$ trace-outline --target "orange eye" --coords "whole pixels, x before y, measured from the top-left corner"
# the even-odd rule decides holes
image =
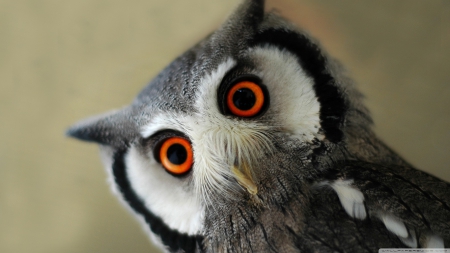
[[[167,171],[173,174],[178,175],[184,174],[188,172],[192,168],[193,160],[193,155],[192,148],[190,142],[183,138],[179,137],[172,137],[165,140],[162,145],[159,152],[159,157],[162,164]]]
[[[241,81],[232,86],[227,95],[227,99],[226,103],[228,108],[231,112],[233,114],[240,117],[252,117],[258,114],[262,110],[264,103],[264,93],[261,87],[257,84],[253,82],[249,81]]]

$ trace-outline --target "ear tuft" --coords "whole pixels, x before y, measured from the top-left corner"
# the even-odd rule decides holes
[[[221,26],[221,27],[214,32],[206,41],[207,46],[211,48],[207,50],[212,50],[215,56],[219,57],[237,56],[248,49],[248,42],[251,41],[254,36],[258,31],[260,26],[264,19],[264,0],[246,0],[241,3]]]
[[[69,128],[66,133],[67,136],[90,142],[95,142],[99,144],[106,145],[118,148],[128,146],[130,142],[138,136],[137,128],[132,119],[130,108],[124,108],[126,109],[111,112],[86,119]]]
[[[264,12],[265,0],[246,0],[237,8],[229,20],[235,26],[245,25],[246,26],[253,26],[254,28],[263,20],[264,16]]]

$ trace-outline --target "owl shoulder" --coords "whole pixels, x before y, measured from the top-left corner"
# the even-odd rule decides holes
[[[450,245],[450,184],[426,173],[408,166],[390,165],[382,165],[359,161],[348,161],[337,165],[333,168],[326,171],[321,179],[317,180],[313,186],[315,195],[323,198],[329,194],[338,199],[340,207],[332,207],[342,209],[351,219],[372,224],[370,229],[379,230],[381,234],[385,233],[398,238],[407,247],[440,248]],[[374,226],[374,222],[383,226]],[[377,236],[372,236],[373,241]],[[362,227],[362,223],[356,226]]]

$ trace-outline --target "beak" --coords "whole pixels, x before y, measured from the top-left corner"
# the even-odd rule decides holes
[[[253,181],[250,169],[248,165],[244,163],[240,166],[239,167],[233,166],[231,170],[239,184],[247,190],[250,194],[255,195],[256,195],[258,191],[257,187]]]

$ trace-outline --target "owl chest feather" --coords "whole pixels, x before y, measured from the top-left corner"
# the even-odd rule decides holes
[[[370,163],[357,162],[342,166],[343,170],[328,172],[326,180],[311,184],[305,183],[303,188],[286,186],[293,195],[287,194],[279,197],[279,202],[263,205],[259,203],[243,203],[216,210],[214,218],[204,226],[209,232],[205,240],[205,245],[208,252],[374,252],[381,248],[428,247],[441,247],[449,242],[448,233],[450,225],[446,220],[450,212],[448,208],[449,198],[442,193],[448,190],[448,184],[441,184],[435,196],[428,195],[431,188],[420,184],[424,182],[432,182],[437,179],[427,175],[422,175],[423,182],[411,182],[404,173],[414,172],[405,167],[401,167],[393,171]],[[395,176],[394,180],[387,180],[386,176]],[[397,194],[405,197],[398,200]],[[359,199],[357,194],[361,194],[362,199]],[[413,194],[408,197],[407,191]],[[350,210],[345,206],[350,204]],[[331,177],[334,183],[330,183]],[[401,181],[407,181],[404,185]]]

